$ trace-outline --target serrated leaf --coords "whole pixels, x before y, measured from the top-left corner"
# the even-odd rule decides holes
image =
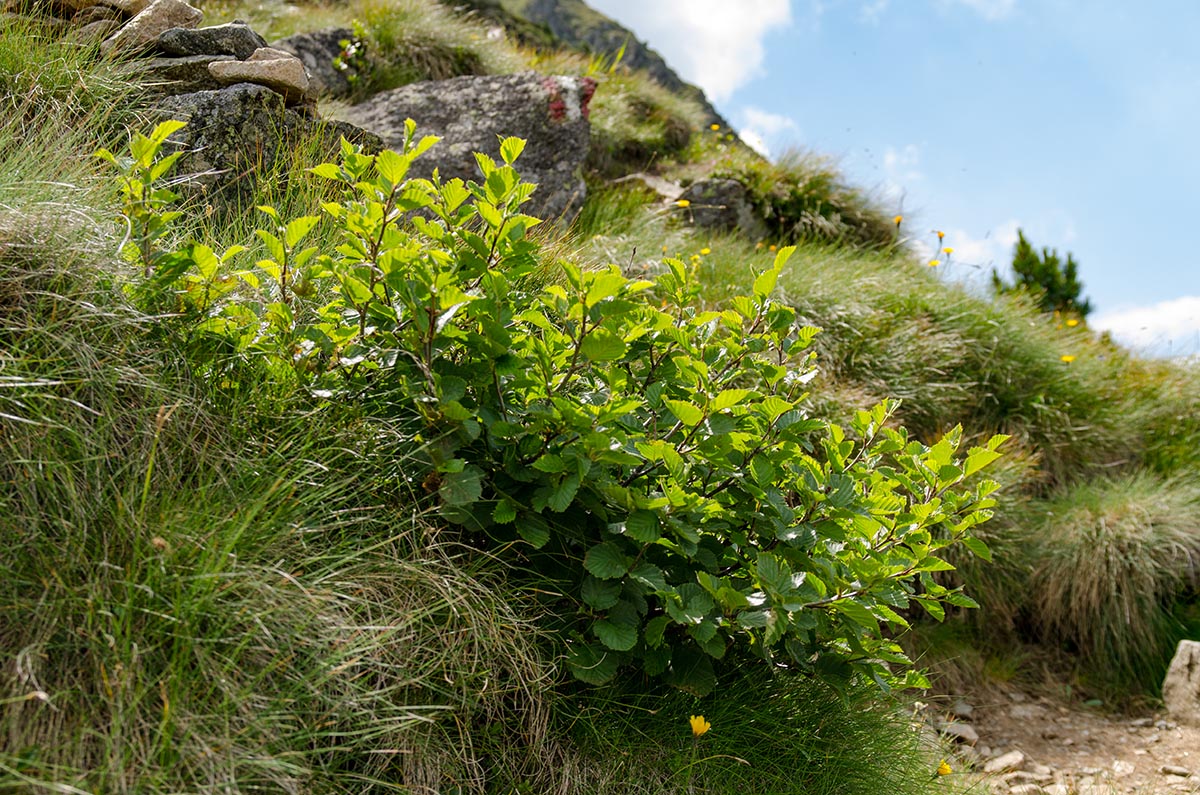
[[[467,465],[459,472],[443,472],[439,492],[443,504],[451,506],[458,506],[467,505],[477,502],[481,498],[484,473],[479,467],[472,465]]]
[[[865,606],[853,599],[845,599],[832,604],[835,610],[857,624],[873,631],[877,631],[879,622],[875,615]]]
[[[515,524],[520,537],[535,548],[540,549],[550,540],[551,534],[550,526],[542,517],[535,513],[527,513]]]
[[[581,349],[582,354],[590,360],[595,362],[617,360],[625,356],[627,349],[626,343],[622,339],[606,329],[600,328],[587,335],[582,342]]]
[[[493,510],[492,519],[499,524],[508,524],[514,521],[517,516],[517,505],[506,499],[499,501]]]
[[[750,389],[727,389],[719,393],[712,401],[709,405],[709,412],[717,412],[734,406],[739,404],[752,393]]]
[[[638,636],[636,627],[614,622],[610,620],[601,620],[594,623],[592,628],[597,637],[606,647],[615,651],[629,651],[636,645]]]
[[[500,143],[500,152],[502,160],[508,165],[512,165],[522,153],[526,145],[525,140],[515,137],[506,137]]]
[[[992,562],[992,554],[989,547],[980,539],[972,536],[961,538],[961,543],[969,550],[978,557],[988,562]]]
[[[625,523],[625,534],[642,543],[652,543],[661,537],[659,517],[656,512],[645,510],[637,510],[630,514]]]
[[[576,642],[568,650],[566,659],[568,668],[577,679],[593,685],[603,685],[614,677],[619,667],[620,656],[595,644]]]
[[[699,424],[704,419],[704,412],[696,406],[690,403],[683,401],[671,399],[664,399],[664,403],[681,423],[682,422],[685,426],[692,427]]]
[[[581,590],[581,596],[584,602],[590,607],[597,610],[606,610],[616,605],[620,598],[623,584],[618,580],[601,580],[589,574],[584,580]]]
[[[606,580],[619,578],[625,576],[629,567],[629,561],[617,545],[611,542],[605,542],[589,549],[585,557],[584,566],[587,571],[598,578]]]
[[[629,573],[630,578],[656,592],[664,592],[669,590],[664,573],[661,568],[649,562],[643,561],[633,567]]]

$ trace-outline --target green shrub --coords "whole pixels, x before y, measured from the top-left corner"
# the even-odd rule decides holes
[[[437,495],[445,519],[492,535],[499,544],[527,541],[542,588],[582,582],[559,614],[578,617],[564,627],[570,669],[585,682],[606,683],[625,662],[695,693],[715,685],[712,662],[734,645],[844,683],[858,670],[883,683],[893,679],[887,665],[907,662],[879,625],[907,626],[899,611],[914,602],[940,617],[943,601],[970,606],[974,602],[937,584],[930,574],[948,568],[939,551],[960,542],[986,555],[969,530],[989,516],[991,482],[963,491],[959,484],[996,458],[1000,436],[958,460],[959,429],[928,448],[885,426],[894,407],[886,403],[855,414],[850,432],[806,417],[802,401],[812,358],[802,353],[818,330],[796,325],[794,312],[770,299],[790,248],[724,311],[701,311],[688,269],[674,259],[656,282],[627,280],[615,268],[586,272],[562,262],[563,282],[538,289],[536,247],[525,234],[537,221],[519,211],[532,192],[511,167],[525,145],[512,137],[501,142],[502,165],[480,154],[481,184],[407,179],[407,169],[436,139],[418,139],[410,120],[403,151],[366,156],[346,144],[342,162],[312,169],[343,189],[343,199],[323,206],[342,236],[334,253],[304,244],[321,218],[283,219],[264,206],[272,227],[257,231],[270,255],[236,276],[260,290],[256,299],[213,304],[211,287],[229,258],[193,245],[194,269],[169,285],[180,303],[180,322],[266,361],[319,396],[362,401],[424,425],[414,438],[426,459],[425,487]]]

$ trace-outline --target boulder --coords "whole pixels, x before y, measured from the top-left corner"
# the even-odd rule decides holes
[[[154,46],[156,51],[164,55],[174,57],[186,57],[208,55],[229,55],[241,60],[249,59],[258,49],[267,47],[267,41],[244,22],[236,20],[226,24],[201,28],[171,28],[159,35]]]
[[[141,59],[129,62],[128,70],[141,82],[147,84],[152,93],[162,96],[166,96],[218,89],[223,85],[209,72],[209,66],[214,63],[235,60],[229,55],[197,55],[188,57]]]
[[[130,51],[139,52],[148,49],[162,33],[172,28],[195,28],[203,17],[203,13],[182,0],[154,0],[128,22],[116,33],[101,43],[101,51],[106,54],[116,51]]]
[[[1180,723],[1200,726],[1200,642],[1191,640],[1180,640],[1162,686],[1162,695],[1163,701],[1172,719]]]
[[[339,68],[334,64],[337,59],[347,61],[344,42],[350,43],[354,42],[354,32],[348,28],[334,28],[315,32],[297,34],[274,42],[271,46],[276,49],[291,53],[302,61],[308,73],[310,81],[310,90],[314,93],[335,98],[349,97],[353,88],[352,79],[358,76],[349,62],[345,68]]]
[[[989,760],[984,766],[984,772],[990,774],[994,774],[1006,772],[1018,769],[1025,763],[1025,755],[1019,750],[1015,750]]]
[[[113,20],[96,20],[73,30],[68,35],[68,39],[78,44],[93,45],[100,43],[118,31],[121,26],[120,22]]]
[[[268,47],[262,47],[255,50],[250,57],[242,61],[219,61],[209,65],[209,72],[221,85],[230,85],[238,83],[254,83],[268,87],[283,96],[286,102],[293,104],[304,100],[308,94],[309,81],[303,64],[295,55]]]
[[[569,77],[546,77],[532,73],[495,76],[472,76],[418,83],[381,93],[342,112],[345,119],[379,135],[390,148],[402,146],[405,119],[415,119],[419,133],[437,135],[442,141],[413,164],[416,171],[429,175],[436,167],[443,178],[477,179],[480,175],[473,153],[478,151],[499,160],[499,138],[515,135],[528,143],[516,166],[523,179],[539,186],[525,212],[544,218],[563,218],[578,212],[587,191],[580,172],[589,146],[588,104],[595,89],[594,80]]]
[[[263,85],[241,83],[221,89],[177,95],[162,100],[156,105],[159,116],[189,123],[171,139],[189,151],[177,166],[177,173],[193,175],[183,190],[200,191],[223,202],[251,196],[256,177],[276,178],[287,170],[288,160],[299,144],[316,139],[318,148],[325,150],[329,159],[338,158],[339,142],[343,136],[370,151],[382,149],[382,142],[376,137],[347,123],[318,121],[287,107],[281,95]]]
[[[694,225],[701,228],[739,232],[748,239],[755,240],[765,237],[767,233],[766,224],[756,213],[745,187],[741,182],[731,179],[700,179],[688,186],[679,197],[687,202],[688,217]]]
[[[150,5],[151,0],[100,0],[100,5],[112,8],[118,11],[126,18],[134,17],[139,14]]]
[[[118,10],[104,5],[93,5],[79,11],[71,19],[72,24],[81,27],[89,25],[98,21],[110,21],[123,22],[125,18]]]

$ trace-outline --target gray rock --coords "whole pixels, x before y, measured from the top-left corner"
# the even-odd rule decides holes
[[[308,94],[309,82],[302,62],[295,55],[267,47],[261,47],[244,61],[229,60],[211,63],[208,68],[211,75],[222,85],[230,85],[238,83],[253,83],[265,86],[282,95],[287,103],[293,104],[304,100]]]
[[[973,746],[977,744],[979,740],[979,736],[973,725],[966,723],[953,722],[944,724],[939,728],[942,734],[953,739],[958,742]]]
[[[1025,755],[1019,750],[1014,750],[990,760],[984,765],[984,772],[991,774],[1006,772],[1014,770],[1021,767],[1025,761]]]
[[[969,719],[974,715],[974,707],[963,699],[956,700],[951,710],[953,714],[960,718]]]
[[[291,53],[300,59],[308,72],[311,90],[315,93],[335,98],[348,98],[353,90],[352,78],[359,77],[351,66],[341,70],[335,66],[335,60],[343,56],[343,42],[354,42],[354,32],[348,28],[334,28],[315,32],[297,34],[274,42],[271,46],[276,49]]]
[[[686,212],[689,219],[696,227],[726,231],[738,231],[748,239],[755,240],[763,238],[767,232],[765,224],[755,211],[744,185],[734,179],[702,179],[693,183],[682,192],[680,199],[689,202]]]
[[[86,24],[72,31],[68,35],[69,40],[81,44],[95,44],[101,42],[116,33],[121,27],[121,22],[113,20],[98,20]]]
[[[1187,768],[1174,765],[1163,765],[1159,768],[1159,772],[1165,775],[1177,776],[1186,778],[1191,776],[1191,771]]]
[[[1200,641],[1181,640],[1162,684],[1162,695],[1163,701],[1172,719],[1180,723],[1200,726]]]
[[[327,150],[329,158],[337,158],[341,136],[371,151],[378,151],[383,146],[379,138],[347,123],[316,121],[286,106],[283,97],[267,87],[255,84],[241,83],[220,90],[195,92],[166,98],[157,104],[159,116],[185,121],[189,124],[171,139],[189,151],[177,166],[177,173],[194,175],[184,190],[202,192],[219,200],[233,200],[251,195],[255,176],[275,175],[285,172],[291,154],[299,143],[316,137],[319,148]]]
[[[150,5],[151,0],[101,0],[99,4],[115,9],[121,13],[126,18],[134,17]]]
[[[1009,791],[1010,795],[1042,795],[1046,792],[1042,787],[1037,784],[1031,783],[1015,785]]]
[[[72,24],[83,27],[98,21],[113,21],[122,22],[125,18],[123,14],[116,9],[103,5],[93,5],[79,11],[71,19]]]
[[[1047,795],[1069,795],[1070,791],[1070,787],[1063,783],[1055,783],[1044,788]]]
[[[130,61],[129,70],[141,81],[148,84],[153,93],[162,96],[191,93],[222,88],[222,84],[211,75],[209,68],[211,63],[234,60],[231,55],[198,55],[181,58],[159,58]]]
[[[241,60],[251,57],[256,50],[267,46],[266,40],[242,21],[237,20],[226,24],[201,28],[171,28],[159,35],[153,47],[160,53],[172,57],[186,57],[208,55],[229,55]]]
[[[1133,774],[1136,770],[1136,766],[1128,761],[1119,759],[1113,761],[1112,770],[1114,777],[1119,778],[1123,778]]]
[[[115,34],[101,43],[101,51],[106,54],[117,51],[126,51],[139,52],[148,49],[162,33],[172,28],[195,28],[203,18],[202,12],[180,0],[154,0],[127,23]]]
[[[436,167],[443,178],[477,179],[480,173],[473,153],[479,151],[498,160],[498,137],[515,136],[526,140],[526,147],[516,167],[523,179],[538,186],[525,212],[544,218],[560,218],[577,212],[587,191],[580,172],[589,147],[588,103],[596,85],[587,78],[547,77],[532,73],[495,76],[472,76],[418,83],[381,93],[344,111],[343,118],[380,136],[388,146],[396,148],[402,145],[405,119],[415,119],[419,133],[441,136],[441,142],[418,160],[413,168],[427,176]]]

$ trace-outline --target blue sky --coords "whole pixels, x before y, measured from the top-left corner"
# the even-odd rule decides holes
[[[876,191],[889,208],[904,212],[908,232],[933,247],[932,229],[942,229],[955,252],[947,278],[968,279],[1009,263],[1018,226],[1034,244],[1074,253],[1092,305],[1091,326],[1108,329],[1134,349],[1157,356],[1200,353],[1200,184],[1200,45],[1200,1],[1156,0],[1138,6],[1125,0],[669,0],[589,0],[589,4],[625,25],[662,54],[684,78],[699,85],[749,142],[774,156],[793,146],[832,156],[853,184]]]

